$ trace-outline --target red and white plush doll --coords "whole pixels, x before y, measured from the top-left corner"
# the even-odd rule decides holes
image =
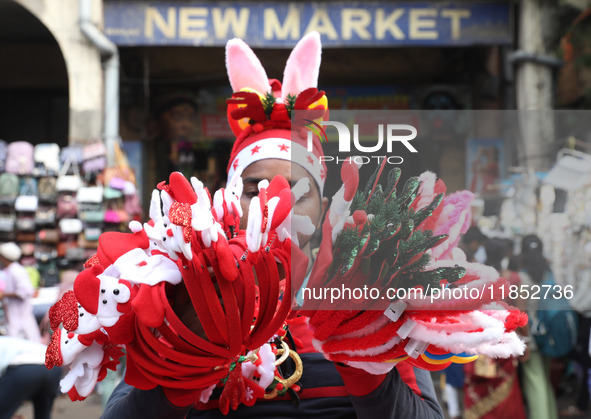
[[[60,388],[63,393],[68,393],[74,388],[77,395],[84,398],[88,396],[94,388],[98,380],[100,371],[105,357],[105,353],[102,345],[95,342],[88,346],[81,343],[78,338],[79,336],[72,332],[68,332],[62,329],[56,329],[53,334],[51,341],[46,354],[46,367],[51,368],[54,366],[64,366],[68,367],[68,371],[60,382]]]
[[[242,363],[242,372],[246,385],[245,396],[243,401],[245,405],[251,406],[255,403],[256,399],[264,397],[265,389],[271,385],[275,379],[276,369],[275,363],[276,356],[272,349],[270,344],[267,343],[260,347],[256,354],[256,361],[249,360]],[[251,359],[254,352],[250,351],[245,357]]]
[[[74,283],[74,291],[76,298],[85,309],[90,313],[96,316],[99,323],[105,327],[110,327],[114,326],[122,315],[130,311],[131,307],[131,290],[132,286],[129,281],[106,275],[102,266],[96,265],[91,268],[83,271],[78,275]]]

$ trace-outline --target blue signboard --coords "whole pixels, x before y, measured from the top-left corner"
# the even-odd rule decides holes
[[[148,1],[140,2],[104,1],[105,34],[119,46],[157,45],[200,46],[224,46],[227,40],[237,37],[244,39],[253,47],[291,47],[306,33],[315,30],[321,34],[324,47],[383,46],[453,46],[507,44],[512,42],[512,11],[510,1],[489,1],[467,2],[458,1],[426,2],[266,2],[184,2]]]

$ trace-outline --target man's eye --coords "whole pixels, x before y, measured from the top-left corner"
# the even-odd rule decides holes
[[[258,190],[247,190],[243,192],[243,195],[249,198],[250,199],[254,198],[254,197],[258,196],[259,192]]]

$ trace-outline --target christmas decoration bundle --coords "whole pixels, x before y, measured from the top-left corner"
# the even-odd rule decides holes
[[[130,222],[130,233],[110,232],[101,234],[97,253],[87,261],[72,290],[49,310],[53,333],[46,357],[47,367],[63,365],[69,369],[60,386],[74,400],[85,399],[110,368],[114,370],[124,350],[127,356],[126,383],[142,390],[161,386],[168,399],[177,406],[208,401],[215,387],[221,387],[220,408],[224,414],[241,404],[252,405],[258,399],[269,399],[298,388],[297,381],[304,372],[297,353],[286,342],[288,318],[306,313],[317,349],[328,359],[378,374],[388,370],[403,359],[425,369],[439,369],[453,362],[467,362],[479,353],[504,357],[521,353],[524,347],[514,331],[527,320],[523,313],[506,309],[490,292],[477,299],[395,299],[370,310],[353,305],[347,310],[323,310],[304,304],[305,312],[292,310],[295,292],[306,276],[308,260],[298,247],[298,233],[311,234],[315,228],[308,216],[292,213],[297,201],[310,190],[312,180],[322,192],[327,167],[321,162],[322,149],[316,137],[312,153],[305,150],[306,132],[292,139],[289,111],[309,110],[314,119],[327,118],[326,96],[315,88],[320,62],[320,36],[315,32],[301,39],[287,62],[283,83],[268,79],[258,59],[244,42],[234,39],[227,46],[227,65],[234,93],[227,112],[237,140],[230,158],[228,185],[211,195],[199,180],[174,173],[152,193],[149,223]],[[397,195],[398,170],[390,171],[385,188],[380,185],[383,165],[363,190],[358,190],[358,167],[350,160],[342,166],[343,187],[334,196],[322,228],[323,238],[307,287],[374,284],[392,288],[440,287],[490,289],[504,285],[495,269],[468,262],[456,246],[469,224],[470,192],[460,192],[445,196],[445,185],[430,172],[409,180]],[[291,187],[287,180],[280,176],[258,183],[258,196],[251,198],[245,230],[241,228],[242,170],[257,160],[270,158],[288,160],[300,154],[303,161],[293,161],[311,174]],[[296,365],[294,375],[285,378],[277,367],[289,357]]]

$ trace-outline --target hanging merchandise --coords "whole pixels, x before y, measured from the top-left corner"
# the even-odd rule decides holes
[[[35,232],[36,228],[35,218],[34,215],[27,213],[29,214],[18,214],[16,222],[16,229],[20,232]],[[33,241],[35,237],[33,234]],[[25,241],[21,239],[20,241]]]
[[[0,205],[12,206],[17,198],[19,191],[19,180],[17,175],[10,173],[2,173],[0,176]]]
[[[34,148],[32,144],[24,141],[19,141],[8,144],[6,164],[5,168],[6,172],[19,175],[32,175],[34,164],[34,160],[33,156],[34,152]]]
[[[0,139],[0,173],[5,171],[5,167],[7,155],[7,142],[5,141]]]
[[[57,204],[57,219],[68,218],[72,218],[77,216],[78,211],[78,207],[77,202],[74,196],[70,195],[63,194],[58,197]]]
[[[52,206],[40,206],[35,213],[35,222],[37,226],[42,227],[53,226],[56,222],[56,207]]]
[[[115,189],[109,186],[108,186],[104,188],[104,192],[103,192],[105,201],[106,200],[112,200],[121,198],[123,195],[122,191],[118,189]]]
[[[36,238],[36,235],[34,231],[20,231],[16,231],[15,241],[19,243],[28,242],[34,242]],[[17,221],[18,223],[18,218]]]
[[[62,166],[58,175],[56,186],[56,190],[59,192],[75,192],[83,185],[82,180],[80,176],[78,164],[74,159],[70,156]],[[69,173],[71,169],[71,175]]]
[[[83,147],[83,158],[82,169],[87,175],[91,173],[97,173],[105,169],[106,163],[106,149],[104,143],[101,141],[93,143]]]
[[[550,184],[556,188],[568,191],[574,191],[583,187],[591,182],[591,155],[579,151],[568,149],[563,149],[558,154],[557,161],[555,165],[544,179],[544,183]]]
[[[117,176],[112,176],[109,182],[109,186],[110,188],[122,191],[124,190],[126,181],[123,179]]]
[[[57,199],[57,192],[56,185],[57,179],[53,176],[47,176],[39,179],[38,186],[38,196],[40,201],[42,202],[55,204]]]
[[[47,244],[57,244],[59,241],[59,233],[57,229],[53,228],[45,228],[40,230],[37,230],[36,235],[36,241],[40,243]]]
[[[41,245],[36,247],[34,255],[37,261],[37,268],[39,272],[43,286],[53,286],[59,283],[59,273],[57,265],[57,249],[51,246]]]
[[[14,213],[2,213],[4,214],[0,214],[0,232],[12,232],[15,230],[16,216]]]
[[[68,161],[72,161],[79,165],[83,162],[83,147],[79,145],[71,145],[61,149],[60,154],[60,163],[62,166]]]
[[[16,211],[23,212],[35,212],[38,206],[37,185],[36,179],[32,177],[27,177],[22,179],[22,184],[19,191],[19,195],[15,201],[15,207]]]
[[[84,186],[79,189],[76,196],[76,199],[79,204],[101,204],[103,200],[103,194],[104,194],[102,186],[94,185],[96,186]]]
[[[137,190],[135,186],[131,181],[127,181],[123,190],[124,198],[124,208],[127,214],[133,218],[137,217],[141,217],[142,210],[140,201],[139,196]]]
[[[88,208],[83,210],[79,212],[80,219],[86,223],[89,224],[103,223],[105,216],[105,211],[102,206],[97,206],[92,209]]]
[[[43,176],[55,176],[58,174],[60,167],[60,148],[58,144],[52,143],[43,143],[41,144],[37,144],[34,148],[34,165],[33,174],[38,177]]]
[[[65,219],[60,219],[59,224],[59,230],[62,235],[77,235],[83,231],[83,225],[82,221],[76,218],[63,218]]]

